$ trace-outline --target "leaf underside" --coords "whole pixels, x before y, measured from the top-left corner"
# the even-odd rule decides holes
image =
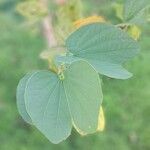
[[[122,63],[126,62],[135,56],[139,51],[139,47],[136,41],[135,41],[131,38],[124,32],[112,25],[105,24],[101,23],[94,23],[82,27],[77,30],[70,35],[66,41],[66,46],[69,52],[72,53],[74,58],[83,59],[87,61],[101,74],[105,75],[109,77],[120,79],[126,79],[132,76],[132,74],[130,73],[122,67]],[[65,57],[69,57],[71,56],[67,56]],[[72,59],[73,61],[76,59]]]
[[[39,71],[34,73],[28,77],[25,76],[24,78],[28,79],[24,84],[25,88],[24,99],[21,100],[25,102],[26,110],[29,115],[32,119],[32,123],[53,143],[58,143],[67,138],[70,134],[73,125],[78,132],[87,134],[97,132],[98,122],[99,110],[102,100],[102,94],[100,80],[98,75],[94,68],[90,65],[84,61],[78,61],[73,63],[72,63],[64,73],[65,78],[64,80],[60,80],[57,75],[49,71]]]

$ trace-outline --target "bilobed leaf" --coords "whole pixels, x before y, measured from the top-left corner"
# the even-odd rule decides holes
[[[31,76],[33,74],[29,73],[31,74],[28,74],[20,80],[20,81],[17,88],[17,96],[16,94],[17,100],[17,107],[19,112],[22,117],[27,123],[32,124],[32,121],[26,110],[25,102],[24,95],[25,91],[26,83]]]
[[[102,94],[100,80],[98,75],[94,68],[90,65],[84,61],[76,61],[69,66],[64,73],[64,80],[60,80],[59,76],[49,71],[40,71],[32,75],[32,77],[27,81],[25,93],[25,98],[26,108],[28,113],[32,119],[33,124],[53,143],[58,143],[67,138],[70,134],[73,125],[79,133],[84,133],[88,134],[91,133],[96,132],[98,123],[99,110],[102,100]]]
[[[131,74],[122,67],[122,64],[127,61],[134,57],[139,51],[139,47],[136,41],[129,37],[129,35],[112,25],[105,24],[99,23],[94,23],[82,27],[77,30],[70,35],[66,41],[66,46],[69,52],[73,54],[74,57],[84,59],[91,63],[94,68],[101,74],[103,74],[110,77],[121,79],[125,79],[131,77]]]
[[[143,20],[145,12],[145,9],[150,6],[150,0],[125,0],[124,11],[124,20],[127,22],[136,23],[141,22],[141,18]]]

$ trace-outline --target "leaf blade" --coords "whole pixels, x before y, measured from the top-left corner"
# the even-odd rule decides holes
[[[64,86],[69,99],[69,104],[73,121],[74,127],[79,131],[85,134],[88,134],[96,132],[97,128],[99,111],[99,108],[102,102],[103,97],[102,92],[99,76],[93,67],[86,62],[84,61],[78,61],[70,65],[70,68],[68,68],[65,74],[67,80],[64,81]],[[76,70],[81,70],[77,72],[76,74]]]
[[[99,23],[94,23],[82,27],[80,28],[70,35],[66,41],[66,46],[69,51],[76,57],[78,57],[86,60],[90,62],[93,61],[97,63],[95,64],[107,63],[112,65],[116,65],[120,66],[125,62],[129,60],[138,54],[139,50],[139,47],[136,41],[135,41],[124,32],[117,28],[111,25]],[[109,71],[109,74],[104,74],[110,77],[117,78],[118,78],[118,75],[114,76],[113,71],[111,75]],[[129,74],[125,73],[123,78],[128,78]],[[99,70],[99,68],[97,68],[97,65],[91,64],[96,68],[94,69]],[[109,69],[111,67],[107,66],[104,66],[106,67],[104,71]],[[102,71],[99,73],[103,72],[103,67],[101,69]],[[121,68],[120,73],[122,70]]]
[[[40,71],[32,76],[28,81],[26,85],[25,96],[25,100],[26,108],[28,113],[32,119],[33,124],[53,143],[58,143],[67,138],[70,134],[73,125],[80,134],[82,133],[86,134],[93,133],[97,131],[98,118],[99,114],[99,108],[102,102],[102,97],[103,99],[101,88],[100,80],[98,74],[92,66],[85,61],[75,61],[65,70],[64,75],[64,79],[60,80],[57,75],[49,71]]]
[[[27,85],[26,96],[26,102],[27,110],[31,117],[33,121],[33,123],[50,141],[54,143],[58,143],[63,140],[67,138],[70,134],[72,125],[71,124],[71,119],[69,113],[70,112],[67,112],[68,107],[66,103],[62,100],[65,96],[62,90],[61,84],[62,84],[59,80],[56,75],[48,71],[41,71],[40,73],[34,76]]]
[[[138,24],[144,21],[143,19],[145,16],[144,17],[145,12],[144,12],[146,8],[150,6],[150,1],[148,0],[126,0],[124,6],[124,20],[125,22],[129,22],[133,23]]]

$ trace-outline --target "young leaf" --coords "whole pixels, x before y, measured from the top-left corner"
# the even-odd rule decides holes
[[[100,74],[103,74],[110,77],[121,79],[126,79],[132,76],[131,75],[131,74],[122,67],[122,64],[127,61],[134,57],[139,51],[139,47],[136,41],[129,37],[130,36],[116,27],[115,26],[101,23],[94,23],[82,27],[77,30],[70,35],[66,41],[66,46],[69,52],[73,54],[73,56],[87,60]]]
[[[55,63],[59,66],[64,63],[65,64],[69,64],[69,65],[74,62],[76,61],[83,60],[81,58],[72,56],[57,56],[55,59]]]
[[[32,124],[32,121],[26,110],[25,103],[24,95],[25,91],[26,84],[28,80],[31,76],[33,74],[29,73],[31,74],[28,74],[20,80],[20,81],[17,88],[17,96],[16,94],[17,100],[17,107],[19,112],[22,117],[27,123]]]
[[[69,66],[64,73],[64,79],[62,80],[59,79],[59,76],[49,71],[40,71],[32,75],[27,82],[25,90],[25,98],[26,108],[28,113],[32,119],[33,124],[53,143],[58,143],[67,138],[70,134],[72,126],[76,128],[79,133],[84,133],[89,134],[97,131],[98,119],[99,114],[99,110],[102,100],[102,96],[101,85],[100,81],[99,76],[92,66],[84,61],[76,61]]]
[[[127,0],[125,1],[124,10],[124,19],[126,22],[137,23],[141,22],[141,18],[143,20],[145,12],[144,12],[146,8],[150,6],[150,0]]]

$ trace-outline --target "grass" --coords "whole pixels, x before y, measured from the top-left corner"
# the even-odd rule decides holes
[[[150,53],[150,32],[148,26],[145,30],[140,41],[142,51],[139,57],[135,58],[132,62],[128,63],[127,68],[135,75],[130,79],[126,81],[110,79],[103,77],[103,84],[104,100],[103,104],[106,120],[106,128],[104,132],[82,137],[73,131],[71,136],[65,141],[60,144],[56,145],[51,144],[38,130],[26,124],[19,116],[16,106],[16,100],[15,96],[17,83],[25,73],[32,70],[41,69],[47,69],[47,64],[39,59],[39,53],[46,47],[43,39],[37,31],[26,28],[24,28],[9,14],[0,13],[0,150],[52,150],[92,150],[100,150],[98,149],[107,150],[150,150],[150,128],[149,124],[150,120],[150,100],[149,102],[150,94],[150,71],[149,67]]]

